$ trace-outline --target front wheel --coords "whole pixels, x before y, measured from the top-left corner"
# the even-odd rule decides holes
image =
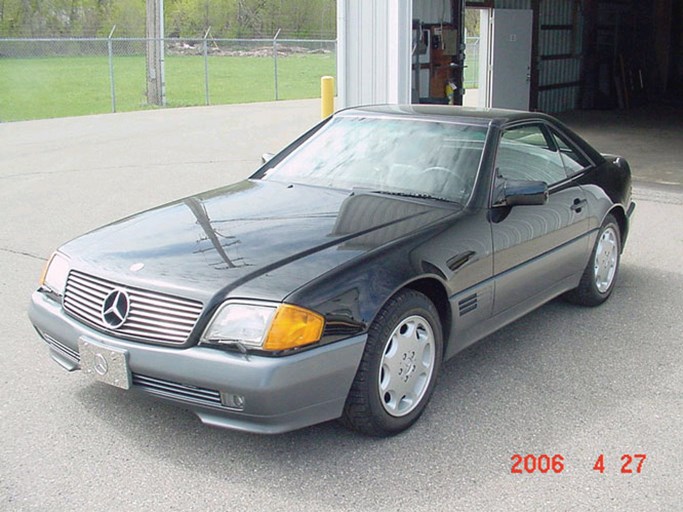
[[[370,328],[365,351],[345,405],[342,420],[348,427],[368,435],[381,436],[394,435],[410,427],[421,415],[431,396],[442,360],[443,343],[441,325],[435,306],[425,295],[413,290],[404,290],[391,299],[382,309]]]
[[[612,293],[616,280],[620,263],[621,245],[620,229],[615,218],[610,214],[605,219],[601,227],[589,261],[585,269],[578,287],[566,294],[567,301],[586,306],[596,306],[604,302]]]

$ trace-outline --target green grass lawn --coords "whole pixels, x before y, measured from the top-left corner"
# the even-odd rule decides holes
[[[111,112],[111,101],[108,58],[104,57],[53,57],[24,59],[0,58],[0,121],[10,121],[93,114]],[[275,99],[273,58],[213,56],[208,59],[210,104],[221,104],[271,101]],[[320,76],[335,75],[336,62],[334,54],[314,54],[310,55],[293,55],[278,58],[278,75],[279,99],[315,98],[320,95]],[[166,56],[166,92],[168,106],[205,105],[204,60],[202,56]],[[124,56],[114,58],[114,75],[117,111],[129,111],[147,108],[145,92],[145,56]]]

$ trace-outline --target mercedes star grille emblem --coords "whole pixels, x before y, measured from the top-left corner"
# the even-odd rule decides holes
[[[120,327],[125,323],[130,311],[130,300],[126,291],[121,289],[113,289],[106,297],[102,305],[101,314],[102,312],[102,319],[106,327],[113,329],[116,329]]]

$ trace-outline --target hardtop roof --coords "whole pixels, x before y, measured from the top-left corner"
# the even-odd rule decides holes
[[[461,121],[469,124],[486,125],[493,124],[498,126],[517,121],[528,120],[541,120],[557,122],[549,116],[541,113],[501,109],[483,109],[446,105],[420,105],[373,105],[353,107],[340,111],[335,115],[348,116],[367,115],[374,116],[411,117],[421,119],[431,119],[436,120],[441,119],[451,121]]]

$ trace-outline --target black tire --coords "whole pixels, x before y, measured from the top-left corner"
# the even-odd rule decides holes
[[[619,268],[621,252],[621,234],[619,226],[615,218],[610,213],[604,220],[599,232],[589,260],[579,283],[578,287],[566,293],[565,298],[570,302],[584,306],[597,306],[606,301],[612,293],[616,282]]]
[[[349,428],[367,435],[382,437],[394,435],[410,427],[422,414],[432,394],[443,357],[443,335],[438,313],[432,302],[423,294],[413,290],[407,289],[398,293],[383,307],[370,327],[366,347],[346,402],[341,420]]]

